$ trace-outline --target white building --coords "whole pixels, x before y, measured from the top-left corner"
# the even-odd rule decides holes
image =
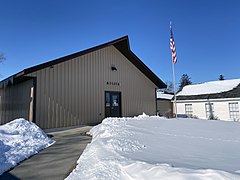
[[[185,114],[189,116],[196,116],[202,119],[209,119],[209,116],[212,115],[217,119],[233,121],[239,121],[240,119],[239,111],[240,97],[240,79],[232,79],[234,80],[213,81],[199,84],[189,85],[185,86],[177,95],[177,110],[178,114]]]

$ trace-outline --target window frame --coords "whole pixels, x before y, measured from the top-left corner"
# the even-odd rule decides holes
[[[214,108],[214,103],[208,103],[210,102],[206,103],[205,104],[205,108],[206,118],[209,118],[211,114],[210,113],[210,106],[208,105],[211,105],[212,109],[212,113],[214,117],[215,113]]]
[[[229,109],[229,115],[230,119],[233,119],[235,121],[240,119],[239,110],[239,106],[238,102],[230,102],[228,103]],[[237,105],[235,106],[230,106],[232,105]]]
[[[192,104],[185,104],[185,113],[186,115],[191,117],[193,115],[193,111]]]

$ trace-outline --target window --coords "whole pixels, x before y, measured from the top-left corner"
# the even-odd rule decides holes
[[[237,102],[233,103],[229,103],[229,109],[230,119],[237,120],[239,120],[240,116],[239,118],[239,107]]]
[[[105,104],[106,107],[110,107],[110,93],[108,92],[106,92],[105,96],[105,100],[106,106]]]
[[[210,116],[214,116],[214,107],[213,103],[207,103],[205,104],[206,116],[208,118],[210,118]]]
[[[117,95],[112,95],[112,106],[118,106],[119,96]]]
[[[185,104],[185,114],[189,116],[192,116],[193,111],[192,110],[192,104]]]

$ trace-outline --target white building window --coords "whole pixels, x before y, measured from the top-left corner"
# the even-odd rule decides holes
[[[235,103],[229,103],[229,109],[230,119],[237,120],[239,120],[240,116],[239,118],[239,107],[237,102],[233,102]]]
[[[205,106],[206,114],[206,118],[211,118],[209,117],[214,116],[214,107],[213,103],[206,103]]]
[[[192,104],[185,104],[185,114],[189,116],[192,116],[193,113],[192,108]]]

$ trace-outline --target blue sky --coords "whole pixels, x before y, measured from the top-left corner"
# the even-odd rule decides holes
[[[1,1],[0,8],[0,52],[4,53],[7,59],[4,63],[0,64],[0,68],[1,80],[26,68],[73,53],[107,42],[126,35],[129,36],[131,49],[150,69],[164,81],[172,81],[171,60],[171,53],[169,47],[169,22],[172,18],[173,24],[173,30],[177,52],[178,61],[175,67],[176,79],[177,84],[182,74],[186,73],[190,76],[193,83],[217,80],[221,73],[227,79],[240,78],[240,47],[239,43],[240,37],[240,1],[236,0],[163,0],[123,0],[119,1],[115,0],[103,0],[99,1],[87,0],[45,0],[37,1],[23,0],[21,1],[15,0]]]

